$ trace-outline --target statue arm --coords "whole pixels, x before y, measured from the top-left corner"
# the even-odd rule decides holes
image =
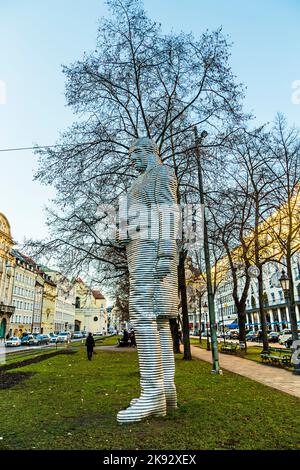
[[[158,258],[174,258],[177,254],[177,245],[176,241],[178,229],[179,217],[177,201],[177,181],[174,172],[163,164],[156,178],[155,198],[155,202],[157,210],[156,215],[158,222]]]

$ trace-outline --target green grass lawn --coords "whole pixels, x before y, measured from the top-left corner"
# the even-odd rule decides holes
[[[118,342],[118,339],[122,337],[122,335],[114,335],[105,337],[96,338],[95,343],[96,341],[96,345],[111,346],[116,346]]]
[[[116,413],[127,406],[132,398],[139,394],[139,378],[136,352],[98,351],[91,362],[87,362],[85,348],[80,348],[73,356],[55,356],[37,364],[33,364],[7,373],[30,371],[36,373],[12,388],[0,391],[0,449],[144,449],[148,450],[157,449],[183,450],[189,449],[300,449],[300,418],[295,411],[300,408],[298,399],[226,371],[223,376],[210,375],[210,364],[197,360],[186,362],[177,356],[176,382],[178,387],[179,409],[164,418],[148,419],[141,423],[119,426],[116,421]],[[106,338],[105,344],[113,339]]]

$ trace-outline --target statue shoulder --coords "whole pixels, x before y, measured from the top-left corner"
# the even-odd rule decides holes
[[[176,180],[176,177],[174,169],[164,164],[158,166],[158,170],[157,171],[159,176],[163,178],[165,178],[169,180],[173,179]]]

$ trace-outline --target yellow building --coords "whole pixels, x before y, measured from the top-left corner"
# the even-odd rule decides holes
[[[11,316],[14,314],[14,307],[12,304],[12,296],[14,277],[14,271],[15,261],[11,253],[13,242],[13,238],[12,240],[10,225],[6,217],[0,212],[0,339],[3,340],[9,331],[9,325]]]

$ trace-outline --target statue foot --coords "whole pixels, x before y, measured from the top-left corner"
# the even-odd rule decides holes
[[[127,409],[119,411],[117,415],[117,420],[119,424],[123,424],[127,423],[138,422],[145,418],[150,416],[161,417],[166,416],[166,403],[165,396],[161,394],[161,395],[153,397],[149,396],[145,397],[145,396],[132,400],[130,405]]]
[[[169,387],[168,390],[165,390],[166,402],[166,406],[168,411],[170,411],[174,410],[178,408],[177,403],[177,395],[175,385],[173,385]],[[133,398],[130,403],[130,407],[131,406],[137,403],[141,398],[142,397],[138,398]]]

